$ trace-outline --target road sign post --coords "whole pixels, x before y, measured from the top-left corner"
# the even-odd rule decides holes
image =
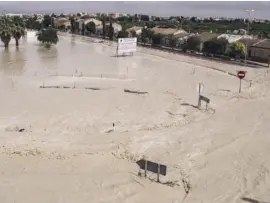
[[[147,171],[149,171],[157,174],[157,182],[160,182],[160,175],[166,176],[167,172],[167,167],[168,166],[157,163],[153,162],[143,159],[140,160],[136,162],[139,165],[140,169],[146,170],[145,171],[145,177],[147,177]]]
[[[201,94],[202,93],[204,89],[204,85],[202,83],[198,83],[197,87],[197,91],[199,95],[198,96],[198,108],[200,108],[201,104],[201,98],[200,100]]]
[[[241,82],[242,80],[245,76],[246,75],[246,71],[238,71],[237,73],[237,77],[238,77],[240,81],[239,86],[239,94],[241,91]]]
[[[268,55],[268,69],[270,66],[270,55]]]

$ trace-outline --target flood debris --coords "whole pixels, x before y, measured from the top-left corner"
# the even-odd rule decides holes
[[[133,90],[124,89],[124,92],[138,94],[148,94],[148,92],[137,91]]]
[[[5,131],[8,132],[24,132],[27,130],[25,128],[21,128],[15,125],[16,126],[10,126],[6,127]]]

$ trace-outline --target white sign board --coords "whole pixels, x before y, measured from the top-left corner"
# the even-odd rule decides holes
[[[204,89],[204,85],[202,83],[198,83],[197,87],[197,91],[198,93],[202,93]]]
[[[117,54],[120,55],[127,53],[132,53],[136,51],[137,43],[137,38],[119,38],[118,41]]]

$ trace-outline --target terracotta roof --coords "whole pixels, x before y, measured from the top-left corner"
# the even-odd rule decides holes
[[[237,40],[243,43],[244,44],[249,47],[250,46],[251,46],[256,43],[262,40],[256,39],[251,39],[243,38],[239,40]]]
[[[69,22],[69,20],[65,18],[58,18],[60,19],[56,19],[55,24],[56,26],[60,26],[65,25],[65,23]]]
[[[84,23],[86,24],[90,22],[94,22],[96,26],[102,24],[102,22],[93,18],[86,18],[88,19],[84,19]]]
[[[134,26],[130,28],[125,31],[130,32],[132,30],[137,31],[141,29],[142,29],[142,27]]]
[[[256,47],[266,49],[270,49],[270,40],[268,39],[264,39],[266,40],[262,40],[252,45],[251,47]]]
[[[179,33],[173,36],[176,38],[182,38],[186,37],[190,35],[190,33]]]
[[[161,28],[155,27],[151,29],[156,34],[168,35],[176,33],[178,30],[173,28]]]
[[[220,35],[219,34],[213,33],[208,33],[204,32],[206,33],[202,33],[198,35],[202,43],[203,42],[204,42],[214,38],[216,38]]]
[[[98,25],[97,24],[96,29],[103,29],[103,25],[101,24],[102,25]]]

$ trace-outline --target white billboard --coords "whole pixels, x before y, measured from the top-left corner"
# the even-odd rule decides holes
[[[118,55],[122,55],[126,53],[132,53],[136,51],[137,43],[137,38],[119,38],[118,41],[117,53]]]

